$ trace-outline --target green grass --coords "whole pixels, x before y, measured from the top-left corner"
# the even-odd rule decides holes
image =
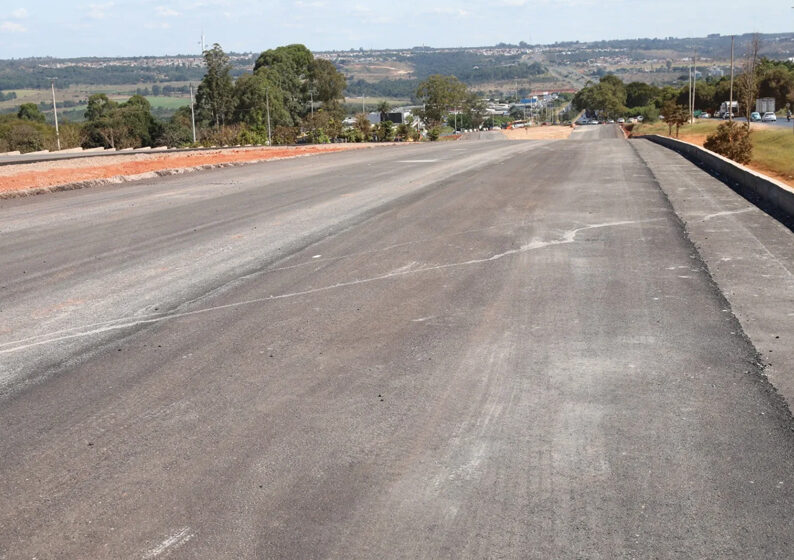
[[[753,126],[751,137],[753,148],[750,166],[762,172],[773,176],[790,184],[794,178],[794,134],[790,128],[774,128],[761,126]],[[679,134],[679,139],[701,145],[707,135],[713,132],[722,121],[718,119],[697,121],[694,125],[687,125],[681,128]],[[662,122],[655,123],[644,123],[634,128],[633,135],[654,134],[667,135],[667,126]]]
[[[794,178],[794,142],[794,133],[786,127],[786,129],[774,130],[767,129],[754,132],[751,138],[753,145],[753,163],[778,175],[789,182]]]
[[[156,96],[147,96],[146,98],[153,108],[159,108],[175,110],[181,107],[190,105],[190,101],[189,97],[178,97]]]

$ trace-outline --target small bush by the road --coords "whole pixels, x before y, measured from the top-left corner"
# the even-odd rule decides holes
[[[750,139],[750,130],[745,127],[740,125],[733,121],[728,121],[719,125],[716,131],[708,136],[704,144],[705,148],[724,156],[737,162],[743,164],[749,163],[752,156],[752,145]]]

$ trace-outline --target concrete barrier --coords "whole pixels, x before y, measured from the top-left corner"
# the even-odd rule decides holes
[[[774,179],[751,170],[729,159],[699,146],[671,138],[658,135],[646,135],[641,137],[673,150],[679,153],[694,163],[717,175],[722,179],[735,185],[743,195],[754,195],[775,209],[794,218],[794,188]]]
[[[9,151],[11,152],[0,153],[0,156],[16,156],[21,155],[21,152],[19,151]]]

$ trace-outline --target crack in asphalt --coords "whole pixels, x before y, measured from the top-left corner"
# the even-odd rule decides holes
[[[186,311],[135,317],[125,317],[99,323],[44,334],[0,344],[0,354],[7,354],[24,350],[33,347],[97,335],[112,331],[119,330],[217,311],[273,301],[303,296],[427,272],[491,263],[511,256],[549,247],[573,243],[580,232],[596,229],[641,224],[658,221],[663,218],[646,220],[615,221],[583,226],[566,231],[560,238],[548,241],[534,240],[518,248],[509,250],[486,257],[477,259],[408,269],[400,269],[381,275],[338,283],[326,286],[247,300],[221,305]],[[80,329],[90,329],[77,332],[69,332]],[[70,333],[57,336],[61,333]]]

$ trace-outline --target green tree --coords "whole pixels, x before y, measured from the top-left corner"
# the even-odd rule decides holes
[[[132,147],[153,146],[155,140],[162,135],[162,125],[151,115],[151,107],[147,99],[137,94],[131,97],[127,102],[120,104],[107,98],[106,94],[94,94],[89,99],[86,114],[84,147],[95,147],[102,146],[115,149]]]
[[[713,151],[737,162],[743,164],[747,163],[751,160],[752,152],[752,145],[750,139],[751,130],[741,125],[734,121],[727,121],[720,124],[715,132],[708,136],[703,146],[707,149]]]
[[[475,129],[479,129],[483,123],[486,111],[485,101],[474,91],[467,91],[466,95],[463,102],[463,115],[468,122],[465,128]]]
[[[86,136],[84,147],[88,148],[99,147],[116,148],[117,141],[122,135],[123,124],[118,113],[118,105],[115,101],[111,100],[104,94],[94,94],[89,97],[85,115],[86,121],[85,128]]]
[[[786,64],[781,62],[762,59],[760,67],[759,97],[773,97],[776,101],[776,108],[784,107],[788,103],[794,102],[794,71],[788,68]]]
[[[310,89],[308,81],[313,69],[316,69],[312,53],[302,44],[293,44],[265,51],[260,54],[255,63],[254,68],[254,74],[262,73],[271,84],[277,85],[282,94],[282,103],[291,117],[295,124],[310,111],[308,106]]]
[[[325,59],[318,58],[313,60],[310,69],[310,90],[313,94],[315,101],[321,102],[326,110],[337,112],[342,108],[340,103],[344,98],[344,91],[347,85],[345,77],[331,62]],[[339,117],[344,116],[339,113]]]
[[[284,105],[285,96],[281,89],[269,79],[268,72],[257,72],[253,74],[245,74],[239,77],[234,86],[235,107],[234,116],[234,121],[245,123],[253,128],[267,128],[268,103],[269,107],[271,127],[282,126],[292,126],[295,122]]]
[[[759,59],[760,41],[760,35],[754,34],[742,63],[742,72],[738,77],[736,81],[740,102],[740,107],[743,111],[743,115],[746,119],[744,126],[749,130],[751,121],[750,116],[755,109],[755,102],[758,96],[761,80]]]
[[[601,77],[598,84],[589,83],[573,97],[573,107],[578,110],[585,110],[589,113],[599,113],[606,117],[615,117],[626,112],[627,89],[619,77],[609,74]]]
[[[671,100],[667,100],[662,107],[663,116],[668,127],[668,135],[672,136],[672,130],[675,126],[675,134],[678,138],[680,127],[686,124],[689,118],[689,110],[683,106],[678,104]]]
[[[631,82],[625,86],[627,95],[625,105],[630,108],[637,107],[643,107],[648,105],[659,96],[659,88],[653,85],[640,82]]]
[[[178,147],[191,145],[193,141],[192,134],[192,118],[191,111],[189,106],[184,106],[179,108],[164,126],[157,140],[157,144],[171,147]]]
[[[389,142],[393,141],[395,136],[395,132],[394,123],[388,120],[382,120],[376,128],[376,134],[379,140],[385,142]]]
[[[354,127],[361,135],[365,141],[369,139],[371,131],[371,124],[365,113],[360,113],[356,115]]]
[[[121,119],[125,128],[126,142],[126,147],[154,146],[154,140],[158,138],[162,131],[162,126],[154,117],[151,113],[151,106],[149,102],[145,97],[136,94],[129,98],[129,100],[119,106]]]
[[[460,106],[464,101],[466,94],[466,86],[454,76],[432,75],[419,84],[415,95],[419,103],[423,104],[422,118],[430,129],[437,127],[443,122],[445,115],[450,109]]]
[[[380,122],[386,121],[389,110],[390,112],[391,106],[387,101],[383,100],[383,101],[379,102],[376,109],[380,116]]]
[[[215,43],[211,49],[204,51],[204,59],[207,70],[197,90],[196,97],[196,104],[200,121],[210,122],[217,128],[230,121],[234,110],[233,82],[230,73],[232,68],[228,55],[224,52],[219,44]]]
[[[42,123],[46,122],[45,116],[39,109],[35,103],[25,103],[20,106],[17,115],[18,119]]]

